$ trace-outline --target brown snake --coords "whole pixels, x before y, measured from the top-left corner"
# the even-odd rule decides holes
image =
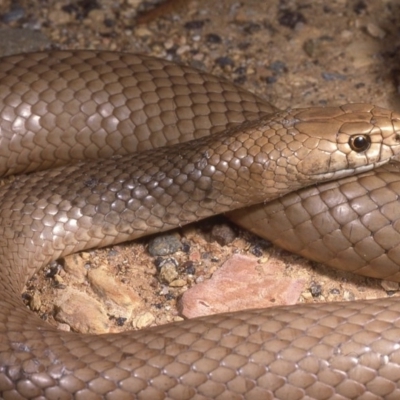
[[[291,191],[329,179],[335,180],[298,191],[247,212],[234,211],[231,217],[254,230],[265,230],[276,242],[315,259],[377,277],[382,264],[382,276],[400,280],[400,264],[397,202],[400,182],[396,164],[370,171],[399,153],[400,115],[366,104],[323,109],[313,108],[282,112],[232,84],[193,69],[143,56],[84,51],[40,53],[13,56],[0,60],[0,168],[5,175],[53,167],[74,160],[74,164],[18,177],[0,189],[0,392],[3,399],[275,399],[396,399],[400,397],[400,305],[394,298],[343,303],[301,305],[220,315],[123,334],[96,336],[57,331],[30,313],[22,304],[20,294],[28,277],[45,263],[79,250],[116,243],[280,196]],[[144,151],[134,155],[124,155],[137,150]],[[354,178],[345,176],[362,172]]]

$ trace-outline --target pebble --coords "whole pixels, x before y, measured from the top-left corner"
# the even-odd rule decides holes
[[[164,256],[172,254],[182,249],[182,243],[180,242],[180,238],[179,234],[175,233],[170,233],[168,234],[162,235],[154,237],[149,243],[148,248],[150,255],[155,256]]]
[[[176,54],[179,56],[184,55],[182,54],[188,53],[191,49],[192,48],[188,45],[184,45],[182,46],[181,46],[176,50]]]
[[[59,275],[58,274],[53,277],[55,287],[59,289],[65,289],[66,285],[65,286],[63,278]]]
[[[142,306],[142,301],[136,292],[116,279],[114,277],[108,270],[107,266],[103,266],[98,268],[90,270],[88,273],[88,280],[93,290],[103,301],[109,313],[115,316],[129,318],[134,310],[136,310]]]
[[[60,10],[54,10],[49,12],[48,17],[51,22],[58,25],[61,24],[65,25],[73,21],[73,17],[68,13],[64,11]]]
[[[184,28],[188,30],[192,30],[204,28],[202,27],[206,24],[206,20],[193,20],[186,23],[185,22]]]
[[[86,262],[84,258],[79,254],[74,254],[64,257],[63,262],[63,267],[65,271],[69,274],[72,279],[79,283],[83,283],[86,279],[87,273],[87,269],[85,268]]]
[[[151,31],[148,29],[144,27],[139,27],[137,28],[136,28],[134,33],[136,37],[137,36],[141,38],[145,37],[149,37],[153,35]]]
[[[58,323],[57,325],[57,329],[61,330],[62,331],[70,332],[71,331],[71,327],[68,324],[64,323]]]
[[[346,290],[345,290],[343,294],[343,300],[348,301],[353,301],[355,300],[355,296],[353,292]]]
[[[31,301],[30,299],[29,305],[31,309],[31,310],[36,311],[40,310],[41,305],[41,303],[42,305],[40,296],[36,291],[32,296]]]
[[[186,280],[182,279],[177,279],[175,280],[170,283],[169,284],[170,287],[183,287],[187,284]]]
[[[306,23],[306,20],[304,16],[301,12],[288,10],[281,10],[279,13],[278,17],[278,21],[281,25],[289,28],[292,29],[298,28],[298,25]]]
[[[146,312],[142,314],[135,317],[132,321],[132,326],[136,329],[142,329],[151,326],[155,321],[155,317],[152,313],[148,312]]]
[[[207,43],[214,44],[218,44],[222,43],[222,39],[219,35],[211,33],[207,35],[206,38]]]
[[[52,278],[59,273],[62,267],[60,263],[56,260],[54,260],[49,264],[47,269],[46,270],[46,278]]]
[[[313,297],[311,293],[312,292],[307,291],[303,293],[301,294],[303,295],[301,295],[304,300],[311,300]]]
[[[55,299],[55,303],[58,308],[54,318],[59,322],[68,324],[75,332],[86,333],[94,333],[99,334],[109,332],[110,329],[109,318],[101,303],[86,294],[71,288],[67,288],[65,291],[59,292],[63,294]]]
[[[179,265],[179,271],[180,273],[184,273],[190,275],[194,275],[196,271],[195,265],[194,265],[193,261],[189,260],[188,260]]]
[[[178,275],[176,264],[170,260],[166,260],[162,266],[160,268],[159,276],[159,280],[162,282],[168,283],[169,284],[178,278],[179,274]]]
[[[379,42],[373,39],[366,36],[366,40],[353,40],[346,49],[344,55],[347,59],[352,61],[353,68],[357,69],[364,68],[372,64],[374,64],[376,55],[381,50]]]
[[[344,75],[339,73],[329,72],[322,72],[321,75],[324,80],[329,81],[341,80],[343,81],[347,79],[348,78]]]
[[[236,236],[236,234],[234,230],[227,224],[219,224],[214,226],[213,227],[211,233],[211,239],[214,240],[222,246],[223,246],[227,245],[235,240]]]
[[[394,292],[399,290],[399,283],[386,280],[382,280],[380,283],[380,284],[385,291],[388,292]]]
[[[219,57],[215,60],[216,64],[220,66],[221,68],[232,67],[234,66],[234,62],[231,57],[225,56],[221,56],[223,57]]]
[[[378,26],[371,22],[367,24],[366,29],[369,34],[373,37],[377,38],[382,39],[386,36],[386,32]]]
[[[313,297],[317,297],[321,296],[322,292],[322,287],[321,285],[314,282],[312,282],[310,286],[310,293],[311,293]]]

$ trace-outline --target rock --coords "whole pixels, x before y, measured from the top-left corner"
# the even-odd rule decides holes
[[[263,266],[258,263],[256,258],[242,255],[235,255],[228,260],[216,271],[211,279],[195,286],[184,293],[178,306],[183,317],[190,318],[224,312],[229,312],[252,308],[259,308],[296,303],[304,287],[304,281],[299,279],[281,278],[277,280],[274,276],[280,266],[267,265]],[[269,270],[269,266],[273,267],[274,271]],[[283,264],[280,269],[284,270]]]
[[[57,24],[67,24],[71,22],[72,20],[72,16],[68,13],[64,11],[60,10],[54,10],[50,12],[49,11],[48,18],[52,23]]]
[[[177,279],[179,275],[177,271],[176,264],[170,260],[166,260],[164,264],[160,267],[159,278],[160,282],[170,283]]]
[[[373,37],[377,38],[382,39],[386,36],[386,32],[381,28],[375,24],[371,22],[369,22],[366,27],[367,32]]]
[[[76,282],[83,283],[85,280],[87,275],[87,271],[85,267],[86,261],[77,253],[67,256],[63,260],[63,265],[64,269]]]
[[[214,240],[222,246],[224,246],[232,242],[236,237],[236,235],[233,229],[227,224],[218,224],[214,226],[213,227],[211,233],[211,239]]]
[[[167,234],[154,237],[149,243],[148,252],[153,256],[164,256],[169,255],[181,250],[182,246],[179,234],[175,233],[171,233]]]
[[[29,303],[30,308],[34,311],[38,311],[40,309],[41,305],[41,300],[40,295],[36,292],[35,292],[32,297]]]
[[[155,321],[155,317],[152,313],[148,312],[146,312],[142,314],[135,317],[132,321],[132,326],[136,329],[142,329],[151,326]]]
[[[93,333],[98,334],[110,332],[109,318],[106,312],[100,303],[86,294],[71,288],[67,288],[56,300],[55,302],[58,309],[55,318],[59,322],[68,324],[74,332],[87,333]]]
[[[386,280],[382,280],[380,283],[380,284],[385,291],[388,292],[395,292],[399,290],[399,283]]]
[[[105,304],[109,313],[113,316],[130,318],[133,311],[136,310],[142,306],[142,302],[137,293],[124,284],[117,280],[111,275],[106,267],[102,267],[90,270],[88,274],[88,280],[92,288]]]
[[[182,287],[186,285],[187,284],[186,280],[182,279],[177,279],[173,281],[168,285],[171,287]]]

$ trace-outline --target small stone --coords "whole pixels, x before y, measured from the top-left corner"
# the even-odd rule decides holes
[[[225,56],[221,56],[223,57],[219,57],[215,60],[216,64],[220,66],[221,68],[232,67],[234,66],[234,62],[231,57]]]
[[[69,332],[71,331],[71,327],[68,324],[64,323],[58,323],[57,325],[57,329],[63,331]]]
[[[365,40],[352,40],[345,50],[345,56],[348,60],[352,62],[352,68],[356,70],[356,69],[365,68],[374,63],[375,57],[379,53],[380,49],[380,42],[374,39],[366,37]]]
[[[303,293],[301,294],[303,295],[301,295],[304,300],[309,300],[313,298],[312,294],[308,291]]]
[[[142,329],[151,326],[155,321],[155,317],[152,313],[148,312],[142,313],[144,314],[139,315],[132,320],[132,326],[136,329]]]
[[[170,283],[169,284],[170,287],[182,287],[186,285],[187,284],[186,280],[182,279],[177,279],[175,280]]]
[[[211,44],[219,44],[222,42],[222,38],[219,35],[211,33],[206,36],[206,41]]]
[[[329,81],[341,80],[343,81],[347,79],[348,78],[344,75],[339,73],[333,72],[322,72],[321,75],[324,80]]]
[[[343,294],[343,299],[346,301],[354,301],[355,299],[355,295],[351,291],[345,290]]]
[[[373,37],[377,38],[382,39],[386,36],[386,32],[378,26],[370,22],[371,23],[368,23],[366,28],[368,33]]]
[[[184,46],[180,46],[176,51],[177,56],[178,55],[182,55],[190,51],[191,49],[192,48],[188,45],[182,45]]]
[[[142,302],[137,293],[121,282],[115,279],[113,275],[110,274],[105,266],[89,271],[88,278],[91,286],[96,293],[104,302],[110,314],[120,317],[126,317],[130,318],[132,312],[142,306]]]
[[[185,22],[184,28],[190,30],[201,29],[204,25],[206,21],[204,20],[193,20],[186,23]]]
[[[224,246],[234,241],[236,237],[236,235],[233,229],[227,224],[218,224],[213,227],[211,233],[211,238],[216,241],[222,246]]]
[[[283,62],[279,60],[275,60],[277,61],[273,61],[269,66],[269,67],[274,73],[278,75],[284,73],[288,72],[288,70],[287,65]]]
[[[35,292],[32,297],[29,303],[29,305],[32,311],[37,311],[40,309],[41,305],[41,299],[38,293],[36,292]]]
[[[196,271],[193,261],[188,260],[188,261],[185,262],[179,265],[179,271],[180,273],[184,273],[188,275],[194,275]]]
[[[164,43],[164,48],[168,50],[174,47],[175,46],[175,42],[171,39],[167,39]]]
[[[91,256],[92,255],[88,252],[82,252],[80,253],[79,253],[81,258],[86,261],[86,262],[90,260]]]
[[[142,37],[140,38],[152,36],[152,32],[148,29],[144,27],[139,27],[135,29],[135,36]]]
[[[88,15],[88,18],[90,18],[91,22],[99,24],[103,23],[106,17],[105,11],[100,9],[94,9],[90,11]]]
[[[64,11],[60,10],[53,10],[49,12],[48,17],[49,20],[56,25],[67,24],[71,22],[72,18],[70,14]]]
[[[366,2],[362,0],[358,0],[360,1],[355,2],[353,6],[353,11],[358,15],[360,15],[366,11],[368,7],[367,6]]]
[[[159,275],[159,279],[160,281],[165,282],[169,284],[178,278],[179,275],[175,264],[171,262],[166,262],[160,269]]]
[[[79,254],[74,254],[67,256],[63,259],[63,267],[66,272],[77,282],[82,283],[85,281],[87,275],[87,271],[85,267],[86,263],[85,259]]]
[[[109,332],[110,328],[109,323],[109,318],[107,314],[100,303],[86,294],[70,288],[67,288],[55,301],[58,308],[55,317],[57,321],[68,324],[75,332],[86,333],[94,333],[99,334]]]
[[[161,235],[156,237],[152,239],[149,243],[148,252],[153,256],[163,256],[167,255],[172,254],[180,250],[181,250],[182,246],[179,234],[175,233],[168,233],[170,234]]]
[[[317,297],[321,296],[322,292],[322,287],[321,285],[314,282],[312,282],[310,286],[310,292],[313,297]]]
[[[394,282],[386,280],[382,280],[380,283],[383,289],[387,292],[394,292],[399,290],[399,284],[398,282]]]
[[[301,12],[288,10],[288,9],[284,10],[284,9],[279,12],[278,17],[278,22],[283,26],[293,29],[297,28],[299,24],[304,24],[307,22],[304,16]]]
[[[113,25],[113,24],[112,20],[108,19],[107,19],[107,15],[105,10],[97,9],[92,9],[88,14],[88,19],[87,21],[90,25],[94,27],[96,31],[100,32],[101,34],[105,34],[112,31]],[[107,24],[105,23],[106,19],[108,22]]]
[[[59,275],[54,275],[54,278],[53,279],[55,284],[58,285],[62,285],[64,283],[64,279]]]
[[[255,244],[254,249],[254,250],[256,253],[261,251],[261,252],[269,249],[273,246],[271,242],[265,239],[262,239]],[[254,254],[254,255],[258,256],[255,254]],[[268,257],[269,259],[269,254]]]

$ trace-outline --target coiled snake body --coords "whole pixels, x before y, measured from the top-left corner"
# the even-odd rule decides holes
[[[399,153],[400,115],[366,104],[321,109],[313,108],[282,112],[240,88],[207,74],[150,57],[104,52],[77,51],[26,54],[0,60],[0,169],[4,175],[57,167],[18,177],[0,190],[0,392],[3,399],[262,399],[395,399],[400,397],[400,306],[395,299],[297,306],[220,315],[125,334],[93,336],[57,331],[24,309],[19,297],[27,278],[46,262],[79,250],[116,243],[172,227],[218,213],[280,197],[308,185],[329,180],[333,181],[299,191],[245,212],[235,210],[230,217],[257,231],[264,224],[278,243],[317,259],[374,276],[380,275],[373,267],[383,265],[383,276],[400,280],[396,204],[400,187],[396,165],[374,169]],[[70,166],[59,166],[71,160],[76,161]]]

